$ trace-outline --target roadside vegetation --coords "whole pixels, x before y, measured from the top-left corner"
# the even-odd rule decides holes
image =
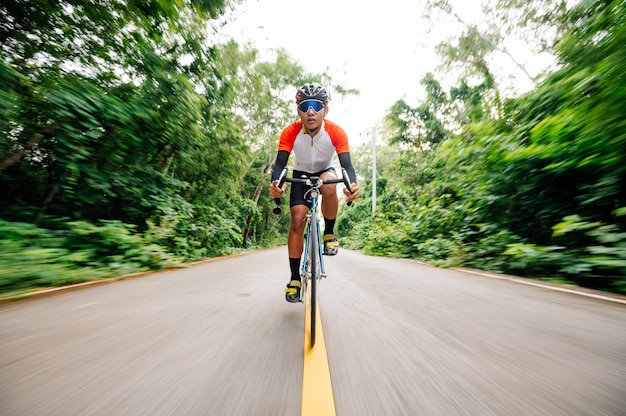
[[[381,135],[387,142],[376,162],[378,208],[372,216],[363,202],[360,210],[349,210],[342,223],[342,234],[350,235],[350,245],[369,254],[417,258],[444,267],[460,266],[569,283],[626,294],[626,123],[621,105],[626,99],[626,56],[623,46],[626,36],[626,5],[616,2],[584,2],[570,9],[555,1],[555,10],[546,10],[542,2],[530,2],[520,7],[526,19],[521,21],[526,34],[553,33],[553,41],[546,40],[539,45],[552,45],[557,63],[549,73],[529,80],[536,86],[522,96],[504,99],[487,57],[503,50],[501,33],[482,32],[470,25],[458,39],[439,45],[446,70],[460,72],[460,78],[445,89],[432,73],[421,81],[427,96],[415,108],[399,100],[389,112]],[[358,170],[369,177],[371,159],[364,158]],[[503,24],[495,27],[523,28]]]

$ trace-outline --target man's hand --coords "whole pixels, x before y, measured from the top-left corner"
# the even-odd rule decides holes
[[[344,187],[343,191],[346,196],[346,202],[351,202],[359,198],[360,194],[358,186],[354,183],[352,183],[350,188],[352,192]]]
[[[282,188],[278,188],[278,180],[275,180],[271,182],[269,192],[270,190],[270,197],[275,198],[280,198],[284,192],[286,188],[286,184],[287,183],[283,184]]]

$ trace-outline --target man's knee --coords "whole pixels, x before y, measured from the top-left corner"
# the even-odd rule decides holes
[[[326,198],[327,200],[331,198],[337,198],[337,188],[336,184],[326,184],[328,185],[323,185],[320,189],[323,198]]]
[[[298,205],[293,207],[292,206],[291,215],[291,229],[294,231],[300,232],[304,230],[306,216],[308,211],[307,207],[303,205]]]

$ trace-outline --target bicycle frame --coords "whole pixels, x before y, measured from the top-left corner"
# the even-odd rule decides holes
[[[307,254],[310,252],[311,236],[316,236],[316,240],[319,266],[320,277],[325,278],[326,274],[323,257],[323,248],[321,234],[320,218],[317,215],[317,209],[319,193],[317,189],[312,188],[307,192],[310,196],[310,202],[309,211],[306,218],[307,223],[306,230],[306,236],[304,246],[303,257],[301,267],[301,277],[306,278],[311,278],[310,273],[310,263],[311,256]],[[316,226],[315,234],[311,232],[311,227]]]

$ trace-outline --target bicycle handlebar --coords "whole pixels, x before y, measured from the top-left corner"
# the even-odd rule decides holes
[[[287,173],[288,169],[284,167],[279,177],[277,187],[281,188],[285,182],[295,183],[299,183],[310,186],[314,188],[318,188],[326,184],[331,184],[344,183],[344,185],[352,194],[349,177],[346,170],[342,167],[342,178],[330,179],[324,179],[314,176],[302,178],[287,178]],[[276,206],[273,210],[274,214],[279,214],[282,212],[281,205],[281,198],[275,198]],[[353,202],[348,202],[349,207]]]

